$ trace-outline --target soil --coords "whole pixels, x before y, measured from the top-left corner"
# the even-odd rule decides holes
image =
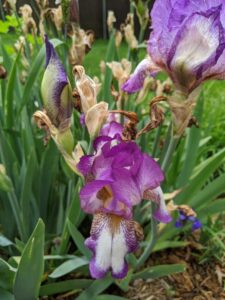
[[[161,253],[157,253],[152,256],[150,261],[148,261],[147,265],[152,266],[154,261],[154,265],[163,264],[183,263],[186,267],[186,271],[178,274],[172,275],[155,280],[149,279],[148,280],[138,279],[133,282],[128,292],[122,295],[127,299],[136,300],[213,300],[225,300],[225,262],[212,262],[203,264],[199,264],[196,257],[193,254],[193,246],[189,246],[182,249],[171,250]]]

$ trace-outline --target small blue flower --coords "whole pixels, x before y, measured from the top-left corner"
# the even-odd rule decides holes
[[[187,222],[191,222],[192,224],[192,231],[194,231],[202,227],[202,223],[198,220],[196,216],[192,215],[188,215],[184,210],[179,209],[179,216],[175,223],[175,227],[178,228],[182,228]]]

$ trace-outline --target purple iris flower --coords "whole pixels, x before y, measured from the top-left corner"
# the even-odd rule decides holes
[[[140,203],[142,199],[151,200],[155,202],[157,206],[154,216],[158,221],[166,223],[171,221],[171,218],[167,211],[160,185],[164,178],[164,176],[158,164],[147,154],[142,152],[135,142],[127,141],[123,141],[121,136],[123,127],[118,123],[113,121],[102,128],[101,134],[106,134],[95,139],[94,144],[95,155],[89,155],[83,156],[77,166],[79,170],[83,175],[86,181],[85,186],[81,189],[80,194],[81,207],[86,212],[91,214],[98,215],[97,220],[92,227],[91,236],[86,243],[87,247],[91,249],[93,253],[93,257],[90,266],[91,275],[95,278],[102,278],[111,267],[112,275],[117,278],[124,277],[127,271],[126,263],[124,259],[126,254],[133,251],[137,248],[140,234],[137,228],[137,223],[132,220],[132,207]]]
[[[185,214],[185,212],[181,210],[179,210],[179,216],[175,223],[175,227],[178,228],[180,228],[184,226],[187,222],[191,222],[192,224],[192,229],[193,231],[198,229],[202,227],[202,225],[200,221],[200,220],[197,219],[196,216],[189,215]]]
[[[148,43],[148,51],[149,57],[140,63],[131,77],[123,86],[123,90],[130,93],[135,92],[141,88],[146,76],[154,74],[161,69],[165,71],[172,79],[177,89],[187,96],[189,94],[203,82],[209,79],[225,79],[225,4],[224,0],[198,0],[194,1],[180,0],[156,0],[151,13],[152,29]]]

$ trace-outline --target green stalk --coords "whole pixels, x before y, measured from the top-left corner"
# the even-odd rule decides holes
[[[155,208],[155,203],[151,202],[151,235],[150,240],[147,246],[142,254],[138,260],[136,265],[135,268],[137,269],[141,267],[145,262],[147,260],[155,245],[157,240],[157,222],[154,218],[153,215]]]

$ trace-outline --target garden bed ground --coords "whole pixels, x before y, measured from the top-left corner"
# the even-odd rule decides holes
[[[124,297],[125,299],[136,300],[225,300],[225,287],[224,283],[225,275],[225,261],[220,262],[213,261],[203,264],[199,264],[197,257],[198,255],[198,244],[194,242],[190,241],[190,246],[183,248],[166,250],[162,252],[158,252],[152,255],[150,260],[147,262],[147,266],[163,264],[184,264],[186,267],[186,272],[164,277],[155,280],[151,279],[146,280],[140,279],[135,280],[131,285],[127,293],[122,293],[115,285],[110,287],[107,291],[107,294],[112,294]],[[44,297],[43,300],[72,300],[78,294],[69,292],[58,296],[48,298]]]
[[[154,261],[154,265],[161,264],[178,263],[182,263],[186,265],[186,272],[165,277],[157,280],[145,280],[139,279],[134,281],[128,292],[123,295],[125,298],[133,300],[167,300],[171,299],[176,300],[225,300],[225,291],[223,287],[225,274],[225,267],[224,263],[212,262],[201,265],[193,254],[193,247],[190,246],[183,249],[171,250],[158,254],[153,255],[151,259],[148,263],[151,266]]]

